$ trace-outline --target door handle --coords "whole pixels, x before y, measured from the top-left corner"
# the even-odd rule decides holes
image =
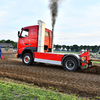
[[[24,44],[27,45],[29,44]]]

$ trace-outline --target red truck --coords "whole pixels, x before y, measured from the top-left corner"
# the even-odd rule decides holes
[[[75,71],[79,69],[80,68],[82,68],[83,69],[88,67],[92,65],[92,63],[90,59],[89,52],[89,51],[83,53],[77,54],[62,54],[52,53],[53,41],[52,31],[46,28],[45,27],[45,23],[40,20],[38,21],[38,25],[25,27],[21,29],[21,33],[20,31],[18,31],[18,35],[19,39],[18,38],[17,53],[17,58],[22,58],[22,62],[26,65],[30,65],[34,62],[46,63],[51,64],[59,65],[63,66],[64,70],[69,71]]]

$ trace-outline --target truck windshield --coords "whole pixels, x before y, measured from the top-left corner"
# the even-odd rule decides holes
[[[22,38],[27,37],[29,33],[29,29],[24,29],[22,32],[21,36]]]

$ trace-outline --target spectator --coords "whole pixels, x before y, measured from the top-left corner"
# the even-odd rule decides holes
[[[0,59],[2,55],[1,45],[0,48]]]
[[[100,44],[99,46],[99,55],[100,53]]]

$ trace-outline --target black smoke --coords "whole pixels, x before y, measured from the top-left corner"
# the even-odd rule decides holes
[[[54,30],[54,28],[56,20],[58,13],[58,9],[59,1],[61,0],[49,0],[49,8],[51,13],[52,21],[52,30]]]

